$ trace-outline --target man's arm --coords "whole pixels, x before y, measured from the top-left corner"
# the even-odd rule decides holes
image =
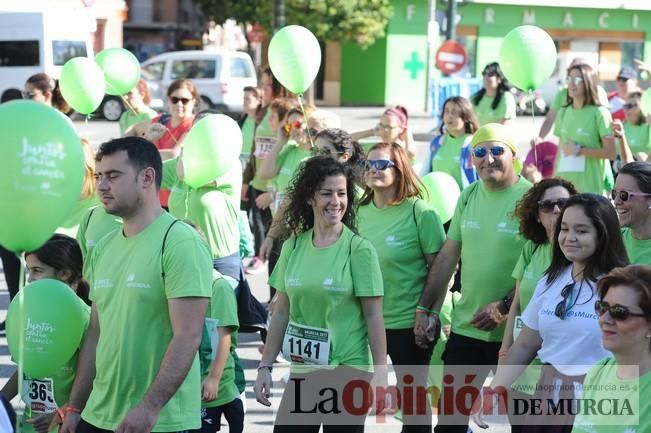
[[[96,305],[94,302],[91,307],[89,326],[79,353],[77,364],[77,368],[73,385],[71,391],[68,405],[81,410],[85,407],[87,401],[91,391],[96,372],[95,367],[96,351],[100,333],[99,319]],[[64,421],[59,431],[61,433],[74,433],[80,420],[80,414],[72,412],[67,413]]]
[[[149,433],[154,426],[161,410],[176,392],[186,377],[194,359],[197,354],[201,339],[205,314],[209,302],[209,298],[191,297],[168,299],[169,312],[173,335],[163,358],[159,372],[139,405],[131,410],[117,428],[115,433]]]

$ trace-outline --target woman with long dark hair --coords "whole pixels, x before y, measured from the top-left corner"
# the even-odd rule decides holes
[[[471,97],[472,105],[481,126],[490,123],[498,123],[505,124],[510,121],[514,121],[516,117],[516,104],[514,96],[510,93],[510,87],[498,63],[494,62],[487,65],[482,72],[483,80],[483,87]]]

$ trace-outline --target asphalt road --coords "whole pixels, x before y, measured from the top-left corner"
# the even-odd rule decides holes
[[[247,411],[245,421],[245,433],[271,433],[273,424],[273,415],[272,408],[267,408],[257,403],[253,395],[252,386],[256,376],[256,370],[260,357],[258,350],[260,342],[256,335],[241,334],[238,354],[243,362],[247,383]],[[328,109],[339,115],[342,122],[342,128],[351,132],[371,128],[376,124],[383,109],[379,107],[337,107]],[[108,139],[120,136],[117,123],[100,120],[74,121],[80,135],[87,138],[95,148]],[[434,130],[437,126],[431,116],[426,113],[410,113],[410,123],[417,145],[417,161],[423,158]],[[517,139],[520,155],[525,155],[531,138],[538,131],[542,118],[518,118],[512,128]],[[11,361],[5,337],[0,337],[0,385],[3,385],[16,368]],[[260,301],[268,300],[267,271],[250,277],[253,293]],[[288,370],[288,364],[280,364],[273,371],[274,380],[273,399],[274,407],[278,404],[284,385],[281,379]],[[401,429],[399,422],[390,417],[384,425],[367,423],[367,432],[397,432]],[[0,319],[4,319],[8,302],[8,296],[3,274],[0,274]],[[500,433],[510,430],[504,418],[496,418],[489,430],[474,429],[481,431]],[[19,403],[16,398],[13,402],[19,408]],[[229,431],[226,425],[221,431]]]

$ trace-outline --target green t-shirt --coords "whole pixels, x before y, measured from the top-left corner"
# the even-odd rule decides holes
[[[651,239],[640,240],[635,238],[634,237],[631,229],[627,227],[621,229],[624,244],[631,264],[638,264],[651,265]]]
[[[386,329],[396,329],[413,328],[417,303],[422,293],[428,271],[428,267],[425,255],[437,253],[444,242],[445,234],[437,213],[423,199],[408,198],[397,204],[381,209],[377,208],[372,200],[369,204],[358,207],[358,232],[372,243],[377,253],[382,271],[384,294],[384,321]]]
[[[364,318],[360,297],[383,296],[382,276],[377,255],[371,243],[345,226],[336,243],[326,247],[315,247],[312,242],[313,228],[284,242],[279,260],[269,280],[269,285],[288,295],[290,305],[289,320],[300,325],[327,329],[330,335],[329,366],[347,365],[364,367],[372,365],[367,332],[367,324]]]
[[[78,350],[67,363],[49,378],[44,381],[51,381],[53,396],[57,407],[61,407],[69,402],[70,394],[76,373],[78,357]],[[31,433],[35,432],[31,424],[27,423],[28,416],[31,410],[32,417],[40,414],[35,411],[42,411],[42,404],[39,400],[44,397],[48,398],[52,396],[41,391],[47,390],[47,383],[27,383],[32,379],[25,377],[23,381],[23,391],[21,394],[22,398],[26,405],[22,420],[22,432],[27,433]],[[84,312],[84,336],[88,327],[90,314],[90,307],[83,302],[80,298],[76,298]],[[58,431],[53,428],[52,432]],[[41,409],[37,408],[41,405]]]
[[[486,95],[485,94],[477,106],[473,102],[473,108],[479,121],[480,125],[484,125],[488,123],[501,123],[504,119],[509,120],[515,120],[516,116],[516,104],[514,96],[509,92],[505,92],[502,97],[498,105],[494,110],[492,107],[494,97]]]
[[[102,204],[96,194],[92,194],[91,196],[84,200],[79,201],[68,217],[60,227],[56,229],[56,233],[63,234],[75,238],[77,236],[84,216],[90,209]]]
[[[651,136],[649,132],[649,124],[645,122],[640,125],[634,125],[627,121],[623,121],[623,126],[626,138],[631,151],[634,155],[638,153],[647,153],[651,151]]]
[[[442,140],[441,145],[432,160],[431,172],[438,171],[446,173],[453,177],[459,186],[462,191],[463,189],[463,184],[461,176],[460,160],[462,147],[468,138],[468,134],[464,134],[455,138],[447,133]]]
[[[261,165],[262,158],[258,157],[261,151],[261,150],[256,147],[254,142],[254,146],[253,150],[256,156],[255,157],[256,171],[253,178],[250,182],[251,186],[260,191],[266,192],[270,181],[268,180],[263,180],[258,177],[258,172]],[[271,111],[270,107],[267,107],[265,115],[260,123],[255,130],[254,137],[269,137],[274,138],[278,135],[272,131],[270,121]],[[262,152],[266,156],[266,152]]]
[[[212,184],[196,188],[191,187],[179,179],[176,170],[177,159],[166,161],[163,165],[163,186],[169,188],[171,191],[168,203],[170,213],[177,218],[190,221],[199,227],[208,241],[214,258],[218,258],[228,256],[239,251],[240,236],[239,221],[239,205],[242,177],[242,173],[239,166],[234,166]]]
[[[135,124],[142,122],[146,120],[150,120],[157,116],[157,112],[147,106],[144,111],[140,112],[134,114],[132,111],[127,109],[120,117],[119,122],[120,134],[123,135],[129,127]]]
[[[612,134],[612,118],[610,112],[605,107],[588,105],[576,110],[571,106],[561,108],[557,115],[554,132],[558,137],[561,144],[555,165],[555,175],[570,181],[575,185],[579,192],[589,192],[604,195],[607,191],[606,178],[609,173],[612,178],[609,160],[599,159],[582,156],[564,156],[561,146],[569,140],[586,148],[597,149],[602,147],[601,139]]]
[[[233,289],[230,283],[217,271],[213,271],[214,278],[212,286],[212,295],[207,312],[204,328],[209,338],[210,353],[201,361],[202,381],[208,376],[212,362],[217,354],[217,344],[218,332],[216,328],[227,327],[231,329],[231,347],[237,346],[237,331],[239,327],[239,322],[237,314],[237,303]],[[202,407],[217,407],[231,402],[238,396],[239,392],[235,383],[234,358],[230,351],[219,383],[217,400],[202,403]]]
[[[298,168],[303,161],[309,158],[313,155],[311,150],[304,150],[295,142],[290,141],[279,151],[277,163],[280,168],[279,172],[273,179],[274,186],[277,193],[284,194],[287,189],[290,182],[294,176]]]
[[[130,410],[139,404],[159,372],[164,355],[173,336],[168,303],[170,299],[192,297],[212,297],[212,257],[206,243],[196,231],[181,221],[177,221],[168,213],[164,212],[140,233],[126,238],[120,229],[101,239],[90,256],[89,272],[91,287],[90,298],[97,308],[100,330],[95,362],[96,374],[91,393],[82,415],[87,422],[101,429],[114,430]],[[153,432],[165,432],[200,428],[201,389],[199,363],[197,354],[185,379],[174,395],[161,411]],[[164,247],[163,240],[167,232]]]
[[[602,410],[585,413],[581,410],[575,419],[572,433],[644,433],[651,432],[651,381],[651,371],[635,379],[620,379],[617,374],[617,361],[613,358],[605,358],[589,370],[584,380],[582,397],[583,401],[593,400],[597,402],[596,407],[602,406]],[[618,410],[614,409],[616,403]]]
[[[567,105],[567,87],[566,85],[558,89],[556,93],[552,102],[549,108],[554,110],[558,113],[562,106]]]
[[[458,202],[447,234],[450,239],[461,242],[461,298],[455,306],[452,317],[452,332],[487,342],[496,342],[501,341],[504,329],[504,323],[492,331],[482,331],[470,325],[473,315],[488,304],[500,300],[514,288],[514,282],[510,271],[514,268],[525,241],[519,234],[519,224],[512,214],[516,203],[532,185],[522,177],[512,187],[499,191],[491,191],[485,188],[483,181],[475,182],[462,192]]]
[[[241,157],[248,158],[253,148],[254,143],[255,127],[255,118],[248,115],[242,124],[241,129],[243,140],[241,153]]]
[[[88,210],[81,220],[76,238],[80,247],[84,261],[84,276],[87,277],[88,257],[90,257],[91,251],[98,242],[102,238],[112,231],[122,228],[122,219],[114,215],[108,214],[102,205],[98,205]]]
[[[527,241],[523,248],[518,260],[513,271],[512,276],[515,280],[520,281],[519,291],[520,307],[520,313],[524,312],[532,297],[536,287],[539,281],[551,263],[552,253],[552,245],[548,242],[544,244],[536,244],[531,241]]]

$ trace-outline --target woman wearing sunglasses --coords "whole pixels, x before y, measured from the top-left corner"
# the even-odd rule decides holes
[[[612,130],[612,118],[610,112],[599,102],[596,74],[590,66],[585,64],[577,64],[568,69],[568,90],[566,104],[559,110],[556,120],[554,132],[559,138],[559,151],[555,163],[555,176],[564,178],[572,182],[580,192],[590,192],[603,195],[612,188],[613,178],[609,160],[614,160],[616,156],[615,144],[611,138]]]
[[[471,97],[472,104],[480,125],[484,125],[490,123],[498,123],[505,124],[511,121],[515,121],[516,115],[516,102],[505,77],[498,63],[494,62],[487,65],[482,72],[483,80],[483,87]]]
[[[616,180],[615,187],[611,194],[619,219],[622,230],[622,235],[631,263],[636,264],[651,264],[651,162],[639,162],[626,163],[620,170]]]
[[[365,162],[365,193],[358,209],[360,234],[371,241],[377,252],[382,270],[382,276],[385,290],[384,321],[386,329],[387,351],[399,376],[410,374],[415,376],[415,383],[425,383],[433,348],[433,343],[422,347],[416,344],[413,328],[416,314],[427,315],[431,313],[428,308],[418,307],[418,301],[423,291],[428,272],[445,239],[443,227],[437,213],[421,197],[421,187],[419,179],[411,167],[408,155],[403,148],[396,144],[379,143],[372,147]],[[431,432],[431,425],[403,413],[404,432]],[[423,366],[419,370],[412,366]]]
[[[329,157],[317,156],[303,163],[288,190],[287,224],[294,235],[285,242],[277,265],[269,279],[269,284],[277,289],[277,299],[255,385],[256,400],[266,406],[272,406],[269,400],[272,383],[271,371],[275,359],[282,349],[286,359],[291,359],[290,383],[300,383],[300,398],[296,386],[285,387],[275,422],[274,432],[318,432],[322,423],[325,431],[364,432],[365,414],[355,416],[345,411],[335,414],[296,412],[297,397],[310,407],[323,400],[324,387],[341,385],[340,379],[352,375],[366,377],[369,365],[386,366],[386,345],[382,312],[383,289],[380,268],[375,250],[368,240],[355,234],[355,209],[353,205],[354,177],[351,168]],[[347,424],[343,426],[329,428],[329,424]],[[381,383],[386,385],[386,375]]]
[[[612,355],[602,360],[587,373],[584,383],[583,400],[591,399],[600,402],[614,399],[621,404],[626,400],[632,404],[630,416],[617,414],[600,415],[581,414],[576,417],[572,433],[651,432],[651,350],[651,266],[632,265],[627,267],[614,269],[597,283],[600,299],[594,306],[598,319],[603,345]]]
[[[510,386],[537,354],[544,365],[532,399],[559,404],[560,399],[571,401],[577,397],[573,391],[578,389],[590,365],[594,364],[608,354],[601,345],[601,337],[594,311],[594,303],[598,299],[596,284],[599,278],[616,267],[627,266],[628,259],[621,235],[616,213],[611,204],[605,197],[593,194],[580,194],[568,198],[555,227],[551,264],[537,285],[532,298],[522,316],[523,326],[520,334],[508,351],[499,361],[497,372],[490,387],[500,393]],[[545,416],[527,414],[522,422],[526,432],[571,432],[573,416],[568,410],[555,415],[545,412]],[[555,384],[562,384],[561,393],[554,392]],[[487,427],[479,416],[476,420],[479,426]]]
[[[430,142],[429,154],[426,158],[420,174],[423,176],[431,172],[438,171],[444,172],[452,176],[462,190],[477,179],[477,174],[472,162],[471,151],[471,144],[472,136],[479,128],[479,123],[468,100],[462,97],[456,96],[446,100],[443,106],[443,120],[440,126],[438,135]]]
[[[641,92],[637,91],[628,95],[626,102],[623,107],[626,116],[624,122],[616,118],[613,122],[613,136],[619,139],[619,155],[624,162],[641,161],[646,161],[651,151],[651,137],[649,129],[649,124],[646,117],[642,112],[640,108]]]
[[[531,299],[537,284],[551,263],[554,225],[564,205],[569,197],[578,193],[570,182],[557,178],[542,179],[531,187],[516,206],[514,214],[520,221],[519,232],[527,241],[523,248],[512,274],[515,281],[515,290],[509,313],[499,356],[504,357],[522,327],[520,314],[525,310]],[[526,386],[534,387],[540,372],[539,363],[534,360],[533,364],[517,381],[519,392],[529,395],[533,392],[526,392]],[[521,426],[512,422],[512,433],[521,431]]]

